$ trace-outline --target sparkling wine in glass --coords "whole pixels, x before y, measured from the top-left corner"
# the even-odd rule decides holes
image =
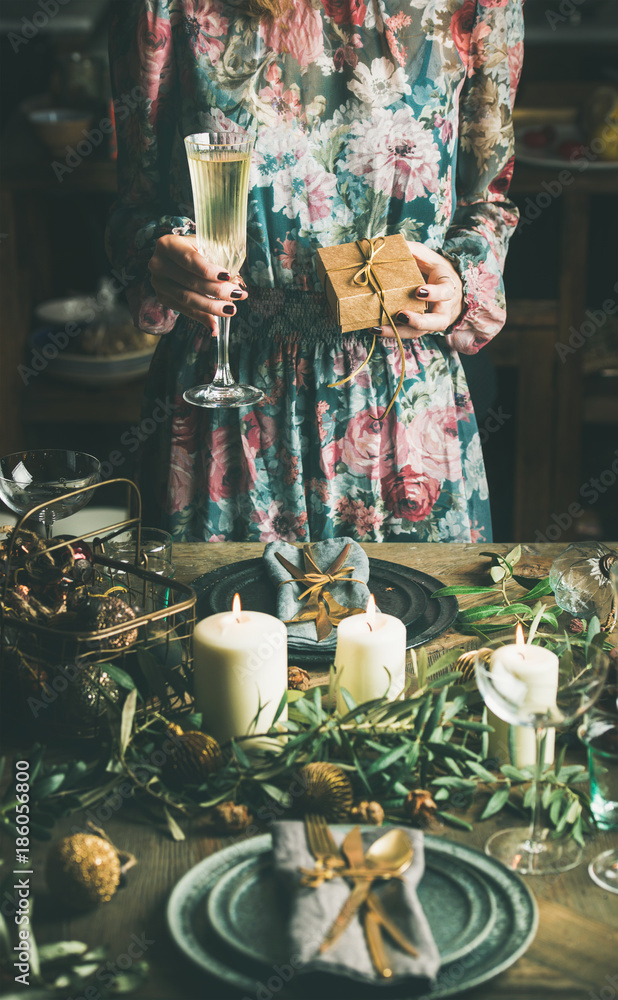
[[[244,131],[223,133],[207,132],[187,136],[185,140],[195,208],[198,251],[209,261],[228,271],[233,276],[237,274],[245,258],[246,246],[247,207],[250,165],[254,139]],[[221,407],[231,408],[254,404],[264,399],[264,393],[255,387],[236,383],[229,367],[229,317],[218,317],[217,365],[212,384],[188,389],[184,394],[184,400],[195,405],[214,408]]]
[[[85,453],[59,449],[42,449],[15,453],[0,458],[0,497],[9,508],[21,516],[50,501],[55,502],[36,511],[36,517],[45,525],[46,537],[51,538],[54,521],[67,517],[84,507],[91,500],[92,492],[80,493],[72,492],[99,482],[101,477],[101,464],[95,457]]]
[[[572,838],[552,837],[543,826],[541,802],[545,736],[549,727],[568,726],[583,715],[600,695],[607,674],[609,659],[602,647],[602,634],[593,642],[565,640],[563,644],[555,643],[552,651],[539,644],[526,644],[521,633],[514,644],[502,640],[489,644],[480,651],[474,664],[478,688],[487,706],[498,717],[510,724],[534,728],[536,739],[536,759],[531,823],[529,827],[518,827],[501,830],[490,837],[485,846],[485,852],[521,874],[547,874],[568,870],[581,862],[582,850]]]

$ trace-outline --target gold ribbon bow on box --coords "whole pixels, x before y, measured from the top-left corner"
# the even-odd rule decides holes
[[[320,570],[312,555],[310,544],[303,547],[304,570],[299,569],[278,552],[276,557],[282,566],[292,575],[293,579],[281,581],[280,585],[297,582],[306,585],[306,589],[298,596],[299,602],[308,597],[306,605],[291,619],[287,620],[285,624],[315,622],[318,642],[327,638],[342,619],[352,615],[364,613],[363,608],[348,608],[339,604],[326,587],[339,582],[355,582],[361,584],[365,582],[349,576],[355,569],[353,565],[343,566],[350,548],[348,543],[325,571]]]
[[[385,291],[374,266],[375,259],[384,248],[386,244],[385,238],[380,236],[375,238],[367,238],[356,240],[356,244],[365,262],[359,268],[357,263],[338,266],[329,269],[329,271],[338,271],[358,267],[357,271],[352,278],[354,284],[365,287],[369,285],[378,296],[380,304],[380,326],[386,318],[392,329],[397,343],[401,362],[401,372],[396,390],[384,412],[377,419],[384,419],[391,409],[403,385],[405,377],[405,356],[403,344],[395,323],[385,304]],[[329,385],[329,387],[338,387],[355,378],[368,363],[373,353],[376,342],[376,335],[374,335],[371,347],[366,358],[353,373],[338,381]],[[396,259],[380,260],[376,263],[398,263]]]

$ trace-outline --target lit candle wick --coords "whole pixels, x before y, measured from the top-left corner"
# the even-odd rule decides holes
[[[238,593],[236,593],[233,600],[232,611],[234,615],[236,622],[239,623],[241,622],[240,614],[241,610],[241,603],[240,598]]]

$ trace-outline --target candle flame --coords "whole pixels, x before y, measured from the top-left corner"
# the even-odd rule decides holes
[[[237,621],[240,622],[241,601],[238,593],[236,593],[233,598],[232,611]]]
[[[373,594],[370,594],[367,605],[366,609],[367,619],[368,617],[367,624],[370,630],[373,631],[373,627],[375,623],[376,611],[376,607],[375,600]]]
[[[525,645],[525,641],[523,629],[521,623],[518,623],[515,632],[515,644],[521,646]]]

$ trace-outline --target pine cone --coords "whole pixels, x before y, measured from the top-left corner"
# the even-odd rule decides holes
[[[409,792],[404,804],[404,813],[417,825],[423,827],[428,826],[435,817],[437,806],[429,791],[420,789],[416,789]]]
[[[306,691],[310,685],[310,675],[304,670],[295,666],[288,666],[288,689]]]
[[[226,801],[213,807],[209,815],[212,825],[218,832],[225,833],[240,833],[247,829],[253,822],[253,816],[245,805],[235,803],[231,801]]]
[[[379,802],[363,800],[353,807],[350,813],[351,820],[357,823],[361,823],[381,826],[384,819],[384,810]]]
[[[585,633],[587,626],[583,620],[579,618],[572,618],[569,624],[569,629],[571,633],[576,634],[581,634]]]

